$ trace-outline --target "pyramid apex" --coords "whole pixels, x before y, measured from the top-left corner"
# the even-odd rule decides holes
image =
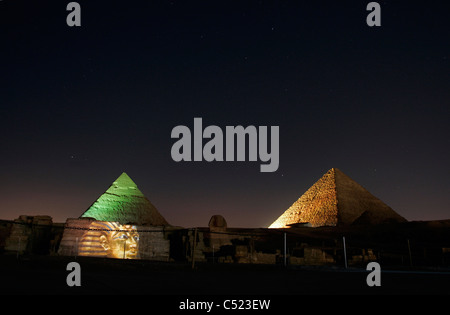
[[[136,187],[137,189],[137,186],[128,174],[124,172],[122,172],[122,173],[113,183],[113,185],[117,186],[126,187]]]
[[[125,172],[120,173],[122,174],[116,179],[125,178],[130,178],[131,179],[129,175]]]
[[[334,177],[343,175],[347,176],[343,171],[338,168],[334,167],[330,169],[327,173],[328,174],[333,174],[334,176]]]

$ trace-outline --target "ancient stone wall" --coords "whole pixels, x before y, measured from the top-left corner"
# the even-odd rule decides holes
[[[52,218],[49,216],[31,216],[21,215],[19,218],[14,220],[9,237],[5,240],[5,251],[12,251],[19,252],[19,254],[29,253],[30,254],[48,254],[50,249],[50,243],[52,235],[51,231],[52,227]]]
[[[310,247],[306,247],[302,250],[304,251],[302,257],[289,256],[289,264],[296,265],[321,265],[332,264],[336,262],[334,257],[325,251],[319,248]]]
[[[169,236],[171,232],[170,230],[164,230],[164,227],[139,227],[138,225],[137,229],[139,233],[139,258],[148,260],[169,261],[170,259],[170,243]]]
[[[5,249],[6,241],[9,237],[11,233],[11,231],[13,224],[12,222],[4,220],[0,220],[0,252],[3,252]]]

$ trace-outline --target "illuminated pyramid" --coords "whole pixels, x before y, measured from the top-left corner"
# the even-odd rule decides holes
[[[342,172],[335,168],[333,168],[325,174],[312,186],[288,209],[274,222],[268,228],[288,228],[293,226],[308,225],[313,227],[326,226],[344,226],[362,224],[378,224],[388,222],[403,222],[407,220],[401,216],[388,206]]]
[[[136,185],[126,173],[122,173],[113,183],[106,192],[99,197],[80,217],[90,217],[101,221],[118,222],[122,224],[149,225],[153,225],[157,226],[169,224],[147,198],[143,194]]]

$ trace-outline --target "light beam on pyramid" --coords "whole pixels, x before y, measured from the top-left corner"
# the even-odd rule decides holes
[[[122,173],[112,184],[80,217],[90,217],[100,221],[117,222],[124,224],[147,225],[169,225],[168,223],[155,207],[144,195],[138,188],[136,184],[132,180],[126,173]]]
[[[361,224],[377,224],[389,222],[405,222],[406,220],[392,209],[338,169],[332,168],[326,173],[312,186],[289,208],[276,220],[268,228],[288,228],[297,225],[306,224],[312,227],[327,226],[341,226]]]

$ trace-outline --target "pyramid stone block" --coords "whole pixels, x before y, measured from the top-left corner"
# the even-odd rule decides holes
[[[165,226],[169,225],[153,204],[147,199],[137,186],[126,173],[122,173],[116,181],[109,187],[107,191],[98,198],[81,216],[83,218],[93,218],[100,221],[117,222],[125,224],[161,226]]]
[[[312,186],[288,209],[275,221],[268,228],[288,228],[297,225],[308,225],[313,227],[326,226],[344,226],[360,224],[377,224],[389,222],[404,222],[406,220],[392,209],[338,169],[333,168],[325,174]]]

